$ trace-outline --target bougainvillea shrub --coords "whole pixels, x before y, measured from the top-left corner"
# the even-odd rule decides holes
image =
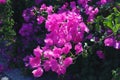
[[[107,59],[107,48],[114,48],[113,50],[118,52],[120,48],[119,35],[119,22],[118,18],[119,14],[119,10],[115,7],[114,2],[115,1],[108,1],[104,0],[98,1],[90,1],[78,0],[76,1],[49,1],[49,3],[45,1],[41,1],[36,4],[39,5],[39,6],[28,8],[23,11],[23,15],[22,15],[26,23],[24,23],[19,32],[20,35],[24,37],[29,38],[33,37],[34,33],[36,33],[34,29],[38,29],[38,33],[42,31],[45,31],[45,36],[43,40],[40,41],[44,41],[44,45],[40,45],[36,46],[33,50],[33,55],[29,56],[29,60],[24,59],[29,63],[26,63],[26,65],[31,67],[33,70],[32,72],[35,77],[40,77],[42,76],[44,72],[51,71],[55,72],[59,75],[62,75],[66,73],[67,68],[71,65],[77,64],[74,62],[77,62],[77,57],[82,56],[89,59],[89,56],[93,55],[96,59],[97,58],[102,61]],[[45,29],[41,30],[37,28],[34,28],[34,25],[45,28]],[[102,11],[110,11],[106,14],[102,13],[106,13]],[[56,4],[60,2],[60,5]],[[115,18],[115,21],[111,21],[114,20]],[[30,40],[32,39],[27,39]]]
[[[12,4],[11,5],[14,12],[13,14],[14,24],[14,29],[12,29],[16,32],[16,36],[14,40],[14,43],[11,48],[13,52],[11,54],[10,65],[15,65],[15,66],[20,68],[24,68],[25,72],[26,70],[31,73],[34,77],[39,78],[50,72],[54,72],[53,73],[58,75],[60,79],[67,80],[108,80],[115,79],[119,76],[118,75],[120,64],[120,19],[119,21],[120,15],[120,5],[119,1],[109,0],[53,0],[55,1],[49,0],[21,0],[17,1],[15,0],[11,0]],[[3,0],[0,2],[4,7],[6,4],[6,2]]]

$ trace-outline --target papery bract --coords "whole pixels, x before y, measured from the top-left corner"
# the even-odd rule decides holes
[[[50,46],[53,45],[53,40],[51,38],[47,38],[43,41],[48,45],[46,46]]]
[[[36,77],[41,77],[43,74],[43,69],[40,67],[38,67],[38,68],[32,71],[32,72],[35,78]]]
[[[89,31],[89,30],[85,24],[86,23],[81,22],[79,26],[80,26],[80,30],[84,32],[84,31],[88,33]]]
[[[53,8],[54,7],[50,6],[46,8],[48,9],[45,11],[49,14],[51,14],[53,12]]]
[[[66,72],[66,67],[65,67],[62,65],[58,65],[58,68],[55,72],[59,75],[67,73]]]
[[[115,41],[113,38],[106,38],[104,41],[105,46],[109,46],[110,47],[114,45]]]
[[[63,61],[63,65],[67,68],[69,66],[73,63],[73,59],[70,57],[69,57],[65,58],[65,60]]]
[[[30,64],[32,68],[36,68],[40,66],[41,61],[39,57],[30,57],[29,60],[29,64]]]
[[[59,39],[57,44],[59,44],[56,46],[62,47],[66,42],[67,41],[63,38],[61,38]]]
[[[71,51],[70,50],[72,47],[71,43],[66,43],[62,49],[62,52],[66,54],[67,54]]]
[[[43,66],[45,70],[45,71],[49,71],[51,68],[51,64],[50,60],[45,60],[44,64],[43,62]]]
[[[62,49],[60,48],[54,47],[53,51],[54,55],[54,58],[59,58],[62,53]]]
[[[47,8],[46,4],[42,4],[40,8],[40,11],[43,11],[47,9]]]
[[[46,50],[44,53],[44,57],[46,58],[50,58],[54,56],[54,54],[52,50]]]
[[[55,72],[56,71],[58,70],[59,66],[59,65],[56,59],[52,59],[50,60],[51,66],[51,70]]]
[[[36,57],[41,57],[42,56],[42,52],[44,52],[40,49],[39,45],[37,48],[35,48],[33,52]]]
[[[44,22],[45,18],[42,16],[38,16],[37,18],[38,24],[42,24]]]
[[[83,51],[82,45],[83,44],[79,43],[75,45],[76,54],[78,54]]]

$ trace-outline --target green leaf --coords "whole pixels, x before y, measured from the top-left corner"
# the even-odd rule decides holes
[[[113,29],[114,33],[116,33],[120,28],[120,24],[116,24],[114,28]]]
[[[106,26],[112,30],[115,35],[120,28],[120,12],[116,9],[118,8],[113,8],[114,12],[112,13],[107,17],[105,19],[103,23],[104,23],[104,26]]]
[[[104,23],[104,26],[106,26],[111,29],[113,28],[113,25],[111,15],[109,16],[105,19],[103,23]]]

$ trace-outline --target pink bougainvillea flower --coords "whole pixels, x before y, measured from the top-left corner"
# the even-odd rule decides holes
[[[45,70],[45,71],[49,71],[51,68],[51,64],[50,60],[46,60],[45,62],[44,60],[43,66]]]
[[[39,57],[30,57],[29,60],[29,64],[30,64],[32,68],[36,68],[40,66],[41,61]]]
[[[99,58],[101,59],[105,59],[105,57],[102,51],[100,50],[99,49],[96,53]]]
[[[73,59],[70,57],[69,57],[65,58],[65,60],[63,61],[63,65],[67,68],[69,66],[73,63]]]
[[[66,37],[66,41],[68,41],[68,42],[72,40],[72,37],[69,33]]]
[[[43,52],[40,48],[40,46],[36,47],[38,48],[35,48],[33,52],[36,57],[41,57],[42,56],[42,52]]]
[[[78,54],[83,51],[82,45],[79,41],[79,43],[75,45],[76,54]]]
[[[53,45],[53,40],[51,38],[47,38],[43,41],[48,45],[46,46],[50,46]]]
[[[54,56],[54,54],[52,50],[46,50],[44,53],[44,57],[46,58],[50,58]]]
[[[42,4],[40,8],[40,11],[46,10],[47,8],[46,4]]]
[[[41,77],[43,74],[43,69],[40,67],[36,69],[32,71],[32,72],[35,78],[36,77]]]
[[[62,53],[62,49],[60,48],[54,47],[53,51],[54,55],[54,58],[59,58]]]
[[[86,23],[81,22],[79,26],[80,26],[81,31],[83,31],[84,33],[84,31],[88,33],[89,31],[89,30],[85,24]]]
[[[37,19],[38,24],[42,24],[44,21],[46,19],[42,16],[38,16]]]
[[[62,49],[63,53],[67,54],[71,51],[70,50],[72,47],[71,43],[66,43]]]
[[[55,72],[59,75],[67,73],[66,72],[66,67],[65,67],[62,65],[58,65],[58,68]]]
[[[109,46],[109,47],[113,46],[115,42],[114,38],[106,38],[104,41],[105,46]]]
[[[53,8],[54,7],[50,6],[46,8],[48,9],[45,11],[49,14],[51,14],[53,12]]]
[[[66,40],[64,38],[60,38],[58,41],[58,46],[61,47],[66,43]]]
[[[58,70],[59,66],[59,65],[56,59],[52,59],[50,60],[51,64],[51,70],[55,72],[56,71]]]

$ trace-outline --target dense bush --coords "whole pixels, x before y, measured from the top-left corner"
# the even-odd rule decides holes
[[[20,1],[12,0],[7,0],[7,2],[1,2],[0,7],[1,11],[0,15],[2,23],[1,25],[0,32],[1,40],[6,41],[12,41],[10,49],[12,49],[10,56],[10,65],[21,68],[22,67],[26,71],[32,73],[35,77],[39,78],[40,77],[48,72],[53,72],[57,73],[60,77],[60,79],[67,80],[70,78],[70,80],[108,80],[119,80],[120,55],[120,19],[119,21],[120,15],[120,5],[119,1],[107,0],[53,0],[55,1],[49,0],[18,0]],[[5,14],[4,10],[9,9],[7,14]],[[16,31],[16,36],[14,35]],[[24,65],[25,62],[25,67]]]
[[[10,41],[14,42],[14,39],[15,33],[13,29],[14,22],[13,18],[13,14],[14,10],[13,12],[11,5],[11,1],[8,1],[6,4],[2,3],[0,5],[0,41],[4,41],[5,40],[9,42]]]
[[[13,12],[11,4],[13,3],[9,0],[5,1],[7,0],[0,0],[0,57],[6,58],[6,62],[8,62],[10,60],[10,56],[12,52],[11,49],[11,48],[15,41],[15,36],[16,34],[14,30],[14,22],[15,24],[13,17],[14,10]],[[0,73],[1,71],[1,63],[0,65]]]

